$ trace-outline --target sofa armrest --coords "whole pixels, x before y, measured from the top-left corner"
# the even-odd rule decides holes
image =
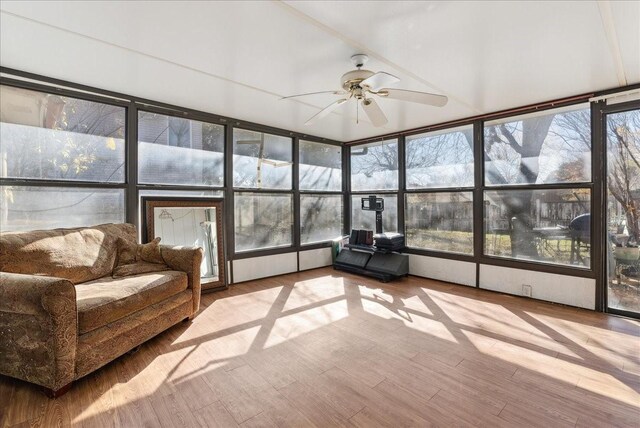
[[[188,277],[188,287],[192,289],[194,305],[193,308],[193,316],[198,312],[201,292],[200,273],[200,268],[203,256],[203,249],[199,247],[188,247],[160,245],[162,257],[164,261],[171,269],[186,272]]]
[[[59,278],[0,272],[0,356],[0,373],[38,384],[56,391],[74,380],[75,372],[75,360],[78,334],[76,296],[74,285],[68,280]]]

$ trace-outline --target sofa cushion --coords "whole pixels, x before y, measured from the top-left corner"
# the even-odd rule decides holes
[[[141,261],[133,263],[115,267],[113,271],[112,277],[117,278],[153,272],[158,272],[162,271],[171,270],[166,264],[162,263],[152,263]]]
[[[120,278],[106,277],[76,285],[76,295],[78,315],[78,324],[79,334],[83,334],[127,316],[187,289],[187,273],[176,271],[164,271]]]
[[[75,284],[93,280],[110,274],[113,269],[117,252],[116,244],[118,237],[136,238],[136,227],[131,224],[105,224],[98,226],[68,229],[59,229],[24,232],[13,232],[0,234],[0,271],[15,273],[50,276],[66,279]]]

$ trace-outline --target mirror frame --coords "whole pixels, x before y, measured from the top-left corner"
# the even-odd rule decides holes
[[[143,223],[143,228],[142,239],[144,244],[155,238],[154,227],[154,210],[158,208],[170,208],[174,207],[189,208],[216,208],[216,226],[218,250],[218,281],[201,281],[201,287],[202,293],[227,289],[225,247],[226,249],[223,222],[224,198],[196,198],[174,197],[145,196],[141,198],[143,211],[142,215]]]

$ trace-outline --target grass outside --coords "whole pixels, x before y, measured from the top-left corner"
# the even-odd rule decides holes
[[[413,230],[406,233],[406,240],[407,246],[417,248],[468,254],[472,254],[473,250],[473,232],[450,231],[428,230]]]
[[[430,230],[415,230],[406,232],[407,245],[410,247],[467,254],[473,254],[473,232]],[[571,239],[536,239],[536,245],[538,252],[537,261],[548,262],[559,264],[571,264]],[[486,234],[485,239],[485,254],[503,257],[512,257],[511,242],[510,236],[505,234]]]

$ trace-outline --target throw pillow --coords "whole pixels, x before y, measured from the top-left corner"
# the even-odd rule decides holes
[[[119,237],[117,241],[117,256],[115,265],[116,267],[124,265],[129,264],[135,263],[137,258],[138,246],[137,241],[120,237]]]
[[[142,244],[138,245],[138,254],[136,259],[151,263],[165,263],[160,252],[160,238],[157,238],[147,244]]]
[[[118,252],[115,266],[112,273],[113,278],[149,272],[165,270],[169,269],[162,258],[159,244],[161,239],[159,237],[146,244],[139,244],[132,240],[120,237],[117,242],[117,250]]]
[[[138,245],[137,254],[136,259],[152,263],[159,263],[163,264],[164,261],[161,255],[160,246],[159,244],[161,239],[159,236],[152,241],[146,244],[142,244]]]

